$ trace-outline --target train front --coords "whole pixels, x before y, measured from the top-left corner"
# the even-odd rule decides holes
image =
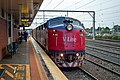
[[[76,67],[81,66],[82,63],[84,58],[85,52],[85,31],[82,24],[77,20],[72,18],[66,17],[61,17],[53,19],[50,21],[49,22],[48,39],[48,47],[50,54],[51,57],[54,61],[59,67]]]

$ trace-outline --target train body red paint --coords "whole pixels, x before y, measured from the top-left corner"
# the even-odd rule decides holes
[[[81,66],[82,62],[84,58],[85,52],[85,31],[83,26],[80,21],[79,21],[76,19],[68,17],[57,17],[49,20],[45,23],[41,25],[35,29],[33,31],[33,35],[34,39],[42,45],[46,50],[50,56],[58,66],[59,67],[76,67]]]

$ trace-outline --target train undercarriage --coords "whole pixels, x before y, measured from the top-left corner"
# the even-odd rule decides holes
[[[82,66],[83,61],[85,56],[85,54],[81,53],[76,53],[72,54],[66,53],[52,53],[52,55],[50,55],[54,62],[56,63],[58,67],[78,67]]]

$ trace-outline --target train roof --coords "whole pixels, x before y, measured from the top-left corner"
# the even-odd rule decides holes
[[[57,21],[54,19],[59,19],[57,20],[61,19],[60,20],[62,19],[65,20],[70,20],[77,21],[80,25],[83,29],[84,28],[83,24],[77,19],[70,17],[62,16],[58,16],[60,17],[55,17],[50,19],[46,21],[40,25],[38,27],[42,25],[48,25],[49,23],[49,22],[53,21]],[[50,29],[50,26],[49,27]],[[54,27],[54,26],[53,25],[53,27]],[[77,26],[76,27],[77,29]],[[51,26],[51,28],[52,28],[52,27]]]
[[[71,17],[63,16],[58,16],[60,17],[55,17],[48,20],[47,22],[52,20],[55,19],[59,18],[58,19],[60,18],[67,19],[72,19],[77,21],[81,23],[80,24],[82,23],[77,19]]]

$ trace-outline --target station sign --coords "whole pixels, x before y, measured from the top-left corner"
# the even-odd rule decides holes
[[[29,22],[29,19],[21,19],[21,22]]]

